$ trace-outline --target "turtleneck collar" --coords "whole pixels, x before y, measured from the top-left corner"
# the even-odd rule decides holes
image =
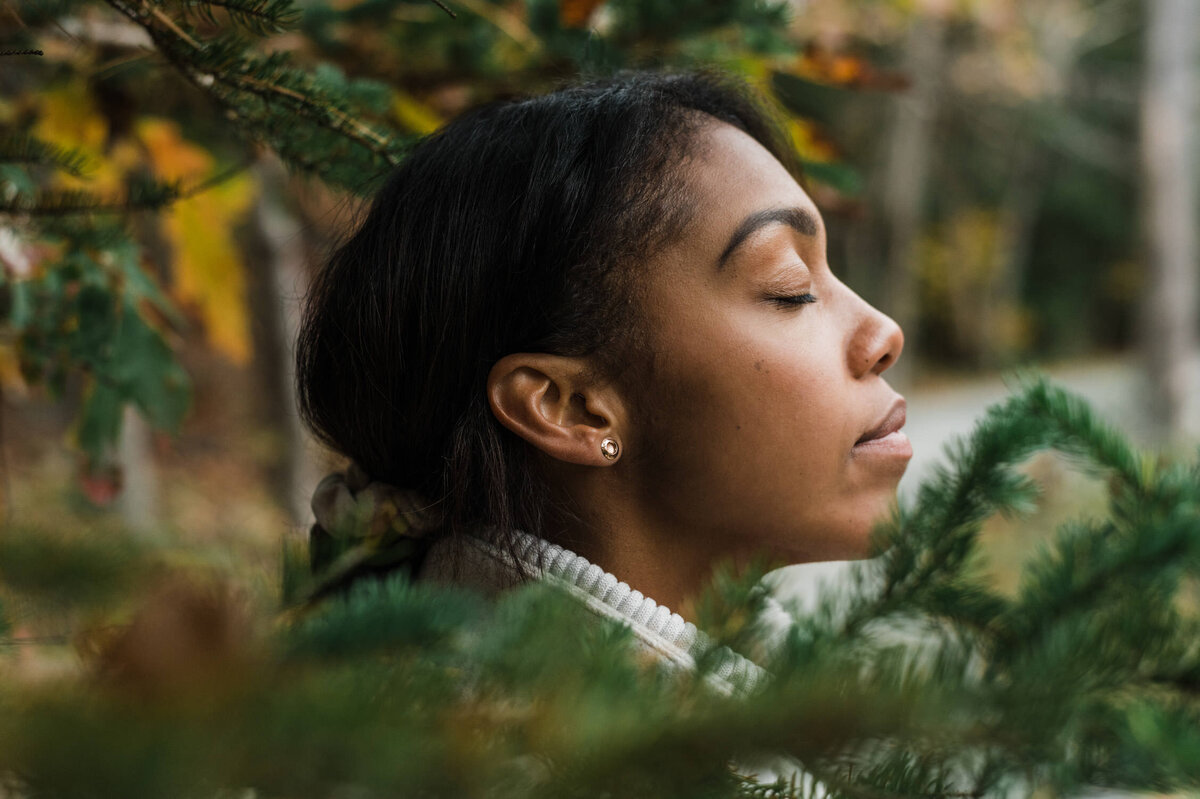
[[[517,532],[511,552],[476,537],[436,542],[432,547],[421,568],[420,579],[455,583],[492,593],[517,585],[526,574],[558,588],[596,615],[629,626],[639,645],[672,667],[693,670],[697,665],[697,658],[711,647],[708,637],[693,624],[579,555],[534,535]],[[766,672],[756,664],[726,647],[719,651],[717,666],[706,673],[706,680],[718,691],[731,695],[750,691],[766,677]]]

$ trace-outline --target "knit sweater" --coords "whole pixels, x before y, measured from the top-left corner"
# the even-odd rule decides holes
[[[598,617],[618,622],[629,627],[639,648],[651,654],[670,668],[691,670],[696,668],[698,656],[711,646],[707,637],[693,624],[577,554],[533,535],[518,533],[512,553],[501,549],[479,538],[447,539],[434,543],[422,564],[420,579],[466,586],[492,595],[519,584],[526,574],[552,585]],[[722,648],[716,668],[706,673],[706,679],[714,689],[728,695],[751,690],[765,678],[765,672],[751,661],[727,648]]]

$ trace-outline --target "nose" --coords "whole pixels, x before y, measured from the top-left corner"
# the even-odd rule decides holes
[[[854,377],[859,379],[871,374],[880,375],[894,364],[903,350],[904,338],[901,328],[894,320],[855,295],[859,307],[858,322],[848,348],[848,365]]]

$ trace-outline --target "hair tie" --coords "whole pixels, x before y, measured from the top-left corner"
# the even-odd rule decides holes
[[[414,567],[425,549],[423,538],[429,531],[438,528],[440,521],[431,504],[415,491],[371,480],[357,464],[351,463],[345,471],[331,473],[320,481],[313,493],[311,506],[317,522],[310,528],[310,564],[314,582],[305,594],[304,601],[312,601],[344,585],[361,573],[405,566]]]

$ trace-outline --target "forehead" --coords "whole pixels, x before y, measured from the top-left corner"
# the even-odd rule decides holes
[[[689,258],[700,257],[703,251],[711,252],[714,262],[723,250],[731,234],[748,215],[770,209],[797,207],[807,210],[817,219],[819,214],[812,200],[781,163],[764,147],[748,134],[726,123],[713,121],[697,133],[691,158],[682,173],[693,210],[688,228],[678,244],[690,249]]]

